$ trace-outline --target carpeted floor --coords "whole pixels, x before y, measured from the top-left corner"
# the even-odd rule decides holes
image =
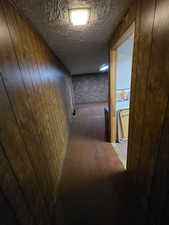
[[[124,169],[121,162],[112,147],[112,145],[104,141],[104,108],[105,104],[87,104],[85,105],[79,105],[77,109],[77,114],[74,119],[72,127],[72,133],[69,151],[65,160],[57,204],[55,212],[55,224],[62,225],[132,225],[143,224],[140,218],[140,213],[134,192],[135,188],[132,184],[130,177],[131,177]]]

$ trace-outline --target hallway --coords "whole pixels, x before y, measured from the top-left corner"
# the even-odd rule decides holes
[[[134,200],[133,189],[131,183],[129,185],[129,178],[115,152],[112,148],[111,144],[104,142],[104,108],[105,104],[83,104],[78,107],[76,115],[73,122],[72,133],[70,148],[65,161],[60,187],[59,204],[60,210],[57,209],[58,215],[56,219],[58,223],[58,217],[59,215],[59,224],[70,225],[108,225],[113,224],[118,225],[137,224],[139,220],[136,214],[136,208],[134,204]]]
[[[0,225],[169,225],[169,65],[169,0],[136,1],[130,0],[0,0],[0,134]],[[104,108],[108,102],[109,111],[107,115],[108,135],[112,144],[117,143],[116,132],[116,100],[128,102],[131,97],[130,110],[120,116],[120,123],[125,122],[125,128],[121,139],[128,137],[127,161],[126,171],[111,143],[105,142],[105,129]],[[116,86],[118,47],[131,35],[130,30],[134,36],[134,47],[132,61],[131,92],[128,86]],[[126,51],[127,45],[122,55],[121,85],[127,76],[125,66],[127,62]],[[130,117],[128,131],[128,115]]]

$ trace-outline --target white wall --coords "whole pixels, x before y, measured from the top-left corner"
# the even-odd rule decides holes
[[[133,47],[134,41],[133,37],[131,37],[122,44],[117,50],[117,64],[116,83],[116,90],[123,89],[130,89],[131,83],[132,64]],[[129,108],[129,101],[125,101],[127,102],[116,102],[116,108],[117,110],[125,108]]]

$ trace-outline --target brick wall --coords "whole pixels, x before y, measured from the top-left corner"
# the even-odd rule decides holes
[[[107,101],[108,97],[108,74],[106,73],[100,73],[96,74],[78,75],[73,76],[73,84],[75,95],[75,103],[77,104],[90,103],[99,102],[103,102]]]

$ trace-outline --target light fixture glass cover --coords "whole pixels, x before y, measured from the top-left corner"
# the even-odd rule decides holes
[[[88,23],[90,15],[90,9],[88,8],[81,8],[77,9],[71,9],[69,10],[70,18],[71,23],[75,26],[80,25],[86,25]]]

